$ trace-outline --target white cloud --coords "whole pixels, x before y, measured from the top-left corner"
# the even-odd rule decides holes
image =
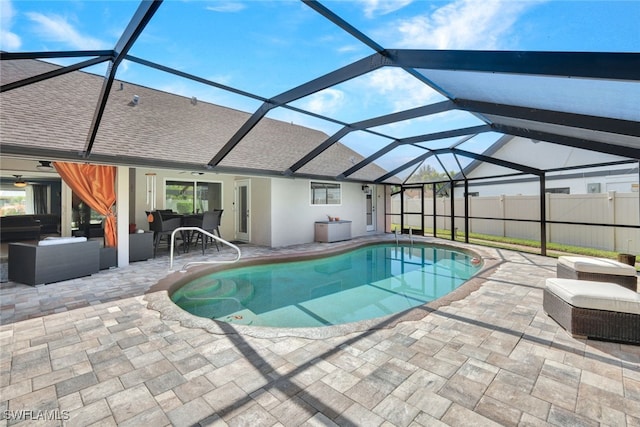
[[[75,29],[64,17],[56,15],[46,15],[39,13],[27,13],[28,18],[38,25],[37,30],[45,40],[63,43],[75,49],[82,50],[105,49],[107,44],[95,38],[82,34]]]
[[[399,48],[444,49],[499,49],[509,45],[509,37],[512,32],[514,24],[521,15],[536,2],[525,1],[489,0],[484,1],[472,0],[457,0],[435,10],[431,13],[415,16],[409,19],[397,21],[389,28],[385,30],[388,42]]]
[[[329,88],[311,95],[306,99],[302,108],[315,113],[323,115],[330,115],[334,112],[342,107],[344,100],[344,93],[340,90]]]
[[[348,53],[355,52],[361,49],[361,45],[345,45],[343,46],[338,48],[337,51],[337,52],[342,53]]]
[[[14,51],[19,49],[22,43],[20,37],[16,34],[11,32],[10,30],[15,14],[11,0],[0,1],[0,49],[7,51]]]
[[[360,0],[364,5],[364,10],[366,18],[371,18],[377,15],[385,15],[396,11],[412,3],[414,0]]]
[[[238,12],[246,8],[246,6],[239,2],[227,1],[222,1],[220,2],[215,2],[215,6],[207,6],[206,9],[211,11],[218,12],[229,13]]]
[[[393,107],[393,111],[399,111],[424,105],[434,102],[439,96],[439,94],[406,72],[399,68],[393,68],[387,67],[368,74],[365,80],[366,88],[366,92],[370,94],[374,93],[384,97],[385,103],[391,103]]]

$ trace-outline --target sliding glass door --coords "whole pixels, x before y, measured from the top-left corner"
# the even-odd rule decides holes
[[[217,209],[222,209],[222,184],[218,182],[183,181],[175,180],[167,180],[165,186],[165,209],[170,209],[181,214],[200,213]]]

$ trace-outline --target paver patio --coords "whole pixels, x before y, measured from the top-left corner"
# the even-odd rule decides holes
[[[331,338],[317,339],[295,337],[259,338],[233,332],[233,325],[225,326],[228,334],[214,334],[203,329],[187,327],[148,308],[147,289],[167,274],[169,261],[167,256],[121,268],[104,271],[90,277],[38,287],[9,283],[1,284],[0,369],[1,425],[94,425],[153,426],[228,425],[232,426],[313,425],[429,425],[640,425],[640,347],[572,338],[542,311],[542,279],[555,276],[555,259],[504,250],[481,248],[483,255],[499,261],[495,269],[481,273],[486,281],[466,298],[429,312],[422,319]],[[277,250],[243,245],[243,256],[326,250],[328,244],[309,244]],[[203,259],[198,250],[177,259]],[[30,420],[25,418],[51,415],[59,420]]]

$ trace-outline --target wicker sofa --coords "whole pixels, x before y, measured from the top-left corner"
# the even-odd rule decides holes
[[[100,243],[96,241],[89,241],[83,237],[78,238],[49,238],[41,241],[36,244],[22,243],[10,243],[8,258],[8,280],[33,285],[46,284],[91,275],[100,271]]]
[[[0,217],[0,241],[5,242],[27,240],[39,240],[41,229],[40,224],[32,215],[18,215],[14,216],[8,216]]]
[[[563,278],[615,283],[635,291],[637,290],[637,273],[634,267],[611,259],[579,256],[561,256],[558,260],[556,273],[558,278]]]
[[[559,278],[548,278],[546,282],[543,297],[543,307],[544,311],[574,337],[582,337],[627,343],[640,344],[640,294],[616,283]]]
[[[42,234],[59,234],[60,224],[60,216],[53,214],[31,214],[27,215],[15,215],[0,217],[0,241],[5,242],[31,240],[39,240]]]

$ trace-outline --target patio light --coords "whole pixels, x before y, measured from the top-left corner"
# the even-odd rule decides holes
[[[15,175],[13,176],[17,179],[16,180],[13,185],[16,187],[21,188],[23,188],[27,186],[27,184],[23,179],[22,181],[21,175]]]

